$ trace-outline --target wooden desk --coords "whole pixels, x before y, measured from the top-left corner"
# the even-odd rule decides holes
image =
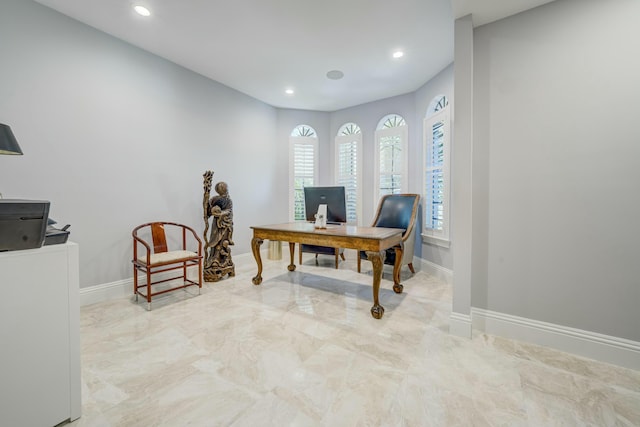
[[[260,252],[260,247],[264,239],[289,242],[290,260],[289,271],[295,271],[294,257],[295,243],[309,244],[325,246],[346,248],[366,251],[368,258],[373,263],[373,305],[370,312],[374,318],[379,319],[384,315],[384,309],[379,303],[378,296],[382,274],[385,250],[394,247],[396,254],[393,275],[394,281],[393,290],[397,293],[401,293],[404,287],[400,283],[400,269],[402,261],[403,246],[401,229],[374,227],[361,227],[345,225],[328,225],[326,229],[316,229],[313,223],[299,222],[272,225],[253,226],[252,250],[259,270],[253,280],[254,285],[259,285],[262,281],[262,264]]]

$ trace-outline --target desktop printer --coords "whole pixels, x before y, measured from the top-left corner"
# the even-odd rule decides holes
[[[6,199],[0,199],[0,251],[7,251],[37,248],[42,247],[46,234],[50,201],[32,200]]]

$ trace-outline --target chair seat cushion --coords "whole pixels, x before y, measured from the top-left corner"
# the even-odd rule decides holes
[[[175,251],[171,251],[159,253],[151,254],[150,257],[150,266],[166,264],[177,262],[180,262],[188,260],[198,256],[195,252],[183,250],[179,250]],[[146,262],[146,255],[144,256],[138,257],[138,261],[143,264],[147,263]]]

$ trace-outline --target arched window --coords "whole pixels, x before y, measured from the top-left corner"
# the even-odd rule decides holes
[[[449,104],[448,100],[445,95],[441,95],[434,97],[434,98],[431,102],[427,110],[427,114],[426,117],[428,117],[432,115],[436,112],[440,111],[447,107]]]
[[[377,208],[378,201],[381,196],[388,194],[397,194],[407,192],[407,184],[408,155],[407,144],[408,134],[406,122],[403,117],[396,114],[391,114],[384,117],[379,121],[375,135],[376,145],[376,181],[374,199],[374,204]]]
[[[424,162],[424,177],[425,181],[424,200],[425,211],[424,216],[423,240],[428,243],[448,247],[449,242],[450,170],[450,116],[448,99],[443,95],[438,95],[432,100],[428,108],[424,122],[424,131],[423,140],[425,157]]]
[[[401,126],[406,126],[405,119],[400,116],[395,114],[385,116],[383,119],[381,119],[378,125],[377,129],[384,129],[395,128]]]
[[[362,181],[362,134],[359,126],[354,123],[346,123],[340,127],[335,138],[336,166],[335,168],[336,176],[336,184],[345,187],[345,192],[347,215],[347,222],[355,224],[359,224],[361,217]]]
[[[290,138],[289,171],[289,190],[290,220],[305,220],[304,192],[303,188],[306,186],[312,186],[317,183],[318,163],[318,141],[316,132],[311,126],[305,125],[298,125],[292,130]]]
[[[312,137],[317,138],[316,132],[315,131],[312,127],[305,125],[299,125],[292,131],[291,136],[296,137]]]

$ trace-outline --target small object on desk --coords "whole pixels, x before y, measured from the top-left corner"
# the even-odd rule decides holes
[[[326,229],[327,227],[327,205],[325,204],[319,204],[317,214],[315,214],[315,228],[322,229]]]

